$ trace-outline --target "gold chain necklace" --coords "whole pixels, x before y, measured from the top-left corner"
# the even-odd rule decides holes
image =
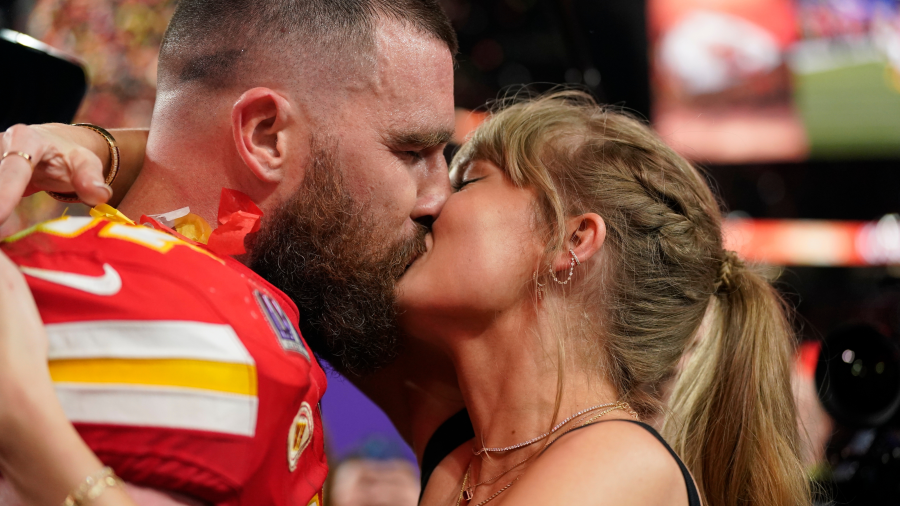
[[[474,506],[482,506],[486,504],[498,496],[504,491],[512,486],[521,476],[521,474],[514,479],[502,488],[486,499]],[[468,468],[464,478],[463,485],[464,488],[460,490],[456,506],[460,506],[463,498],[464,492],[466,491],[465,486],[467,484],[469,473],[470,468]],[[470,499],[466,499],[467,503]]]
[[[484,447],[477,450],[473,450],[475,455],[479,455],[486,452],[504,452],[528,446],[548,437],[575,418],[592,411],[615,405],[617,403],[606,403],[587,408],[572,415],[555,426],[549,431],[536,437],[521,443],[505,447],[495,448],[490,448]]]
[[[637,413],[633,410],[627,402],[617,402],[615,406],[600,413],[588,419],[580,424],[565,431],[556,438],[554,442],[569,432],[576,429],[586,426],[595,422],[599,418],[615,410],[621,410],[625,411],[632,416],[635,420],[639,420]]]
[[[541,451],[533,453],[513,466],[487,480],[482,481],[476,484],[464,488],[466,501],[470,501],[474,495],[474,492],[479,486],[492,483],[516,468],[525,463]],[[471,463],[467,471],[467,475],[471,467]]]
[[[506,470],[488,480],[483,481],[471,486],[467,486],[471,469],[471,462],[467,468],[459,494],[457,501],[456,506],[460,506],[464,497],[467,503],[474,497],[474,492],[478,486],[492,482],[528,461],[533,457],[542,452],[538,451]],[[578,428],[584,427],[594,422],[603,416],[615,410],[622,410],[628,412],[635,420],[639,419],[638,415],[630,406],[627,402],[617,401],[618,402],[605,405],[611,407],[598,414],[594,415],[582,423],[565,431],[554,439],[551,444],[569,432]],[[474,506],[483,506],[498,496],[513,485],[522,476],[521,474],[486,499]],[[597,408],[590,408],[570,417],[556,427],[544,437],[548,436],[573,419],[582,414],[595,410]],[[493,449],[483,449],[486,451],[493,451]],[[537,441],[532,441],[527,444],[531,444]]]
[[[506,451],[530,445],[552,434],[571,421],[578,417],[604,407],[614,406],[618,405],[618,401],[614,403],[607,403],[593,406],[578,412],[570,416],[555,426],[549,431],[542,435],[522,443],[508,447],[502,448],[484,448],[474,452],[475,456],[483,452],[502,451]],[[536,452],[513,466],[498,474],[491,478],[465,488],[465,497],[467,501],[471,500],[474,494],[474,490],[481,485],[492,483],[514,469],[525,463],[540,452]],[[611,410],[606,410],[597,417],[604,415]],[[467,476],[471,467],[467,468]]]
[[[468,482],[470,467],[472,466],[468,466],[466,471],[463,482],[461,490],[460,490],[456,505],[456,506],[460,506],[466,486]]]

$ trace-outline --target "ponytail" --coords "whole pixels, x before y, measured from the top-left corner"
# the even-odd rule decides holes
[[[774,288],[758,274],[743,266],[728,254],[723,262],[724,273],[711,300],[693,348],[686,353],[684,365],[670,397],[670,414],[662,430],[691,471],[707,506],[760,505],[789,506],[810,504],[809,488],[799,457],[799,435],[790,378],[794,341],[784,302]]]

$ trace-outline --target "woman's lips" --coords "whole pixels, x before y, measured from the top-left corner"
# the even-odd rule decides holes
[[[430,250],[433,244],[432,234],[430,232],[425,235],[425,244],[426,248],[424,253],[418,254],[412,257],[407,265],[405,270],[409,270],[410,267],[418,260],[427,254]]]

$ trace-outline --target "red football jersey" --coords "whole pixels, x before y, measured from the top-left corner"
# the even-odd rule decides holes
[[[71,421],[94,452],[124,480],[140,485],[184,493],[218,505],[306,505],[322,503],[321,491],[327,472],[319,402],[326,388],[326,376],[299,333],[297,307],[281,292],[232,258],[219,258],[202,247],[147,227],[86,217],[67,217],[40,224],[4,241],[1,248],[24,271],[50,338],[49,366],[61,402]]]

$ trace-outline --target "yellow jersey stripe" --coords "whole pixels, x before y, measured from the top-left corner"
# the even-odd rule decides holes
[[[258,390],[256,369],[253,365],[195,360],[166,359],[162,360],[116,359],[81,359],[77,360],[51,360],[48,365],[53,382],[179,387],[251,396],[256,396]]]

